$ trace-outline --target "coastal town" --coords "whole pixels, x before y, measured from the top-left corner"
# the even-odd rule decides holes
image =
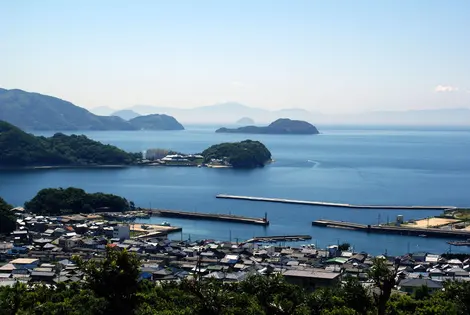
[[[238,282],[257,274],[280,274],[288,282],[312,290],[321,287],[333,287],[351,277],[359,280],[362,285],[373,288],[373,283],[369,278],[369,271],[375,259],[383,259],[389,267],[395,266],[397,270],[397,283],[394,288],[397,292],[412,293],[425,285],[430,291],[442,290],[444,281],[470,281],[470,255],[460,254],[455,255],[421,252],[405,253],[401,256],[372,256],[365,252],[356,252],[347,244],[337,244],[317,249],[314,244],[305,244],[298,246],[286,246],[269,239],[240,242],[230,242],[214,240],[169,240],[168,235],[180,232],[181,228],[172,226],[166,221],[161,224],[147,225],[133,222],[134,218],[148,216],[147,212],[135,212],[130,215],[118,213],[80,214],[53,217],[27,213],[24,208],[17,207],[10,210],[17,216],[17,229],[10,234],[3,237],[0,242],[0,286],[11,286],[18,282],[31,284],[38,283],[53,285],[83,281],[84,275],[75,262],[77,257],[86,260],[99,260],[105,257],[106,250],[127,251],[138,256],[142,262],[139,278],[157,282],[179,281],[192,278],[209,279],[225,282]]]

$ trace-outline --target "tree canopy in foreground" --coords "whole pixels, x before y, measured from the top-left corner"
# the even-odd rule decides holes
[[[85,277],[83,282],[46,286],[38,285],[30,286],[18,283],[11,287],[0,287],[0,314],[89,314],[127,314],[144,315],[157,314],[246,315],[250,314],[255,315],[369,315],[381,313],[375,300],[367,289],[353,278],[346,279],[341,286],[330,288],[320,288],[311,293],[297,286],[288,283],[279,275],[273,274],[252,276],[240,283],[223,283],[216,280],[186,280],[157,284],[145,280],[139,281],[140,262],[135,255],[124,250],[120,251],[108,248],[105,259],[87,262],[76,260]],[[445,290],[431,295],[424,288],[413,295],[393,294],[386,302],[385,314],[396,315],[416,314],[423,315],[459,315],[470,314],[470,282],[445,283]],[[388,275],[377,275],[378,279],[383,279]]]

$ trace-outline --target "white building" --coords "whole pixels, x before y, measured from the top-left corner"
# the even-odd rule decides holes
[[[119,225],[113,227],[113,238],[124,239],[130,239],[130,227],[127,225]]]

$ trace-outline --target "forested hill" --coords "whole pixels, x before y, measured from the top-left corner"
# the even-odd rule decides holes
[[[31,134],[26,133],[17,127],[0,120],[0,167],[18,167],[41,166],[75,166],[98,165],[125,165],[134,163],[141,155],[128,153],[114,146],[106,145],[88,138],[82,135],[72,135],[68,136],[60,133],[48,138],[44,137],[37,137]]]
[[[98,116],[81,107],[77,106],[70,102],[51,96],[28,92],[17,89],[8,90],[0,88],[0,120],[6,121],[25,130],[137,130],[143,129],[156,130],[177,130],[184,129],[174,117],[163,115],[151,115],[139,117],[135,122],[127,121],[120,117],[116,116]]]
[[[75,105],[70,102],[54,97],[37,93],[32,93],[17,89],[8,90],[0,88],[0,119],[13,124],[23,129],[32,130],[131,130],[136,129],[120,117],[112,116],[97,116],[85,109]]]

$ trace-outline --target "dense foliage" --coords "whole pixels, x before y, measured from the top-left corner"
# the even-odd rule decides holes
[[[16,89],[12,90],[0,89],[0,120],[6,121],[24,129],[31,130],[130,130],[135,129],[130,123],[119,117],[113,116],[98,116],[91,113],[87,110],[77,106],[69,102],[53,97],[36,93],[32,93]]]
[[[43,137],[39,137],[29,134],[14,126],[6,122],[0,121],[0,167],[47,166],[65,166],[69,165],[73,166],[96,165],[117,165],[130,164],[136,161],[141,155],[128,153],[114,146],[108,145],[89,139],[85,136],[81,136],[73,135],[69,136],[59,133],[49,138]]]
[[[232,143],[223,143],[216,145],[214,145],[203,151],[202,154],[206,163],[211,161],[213,159],[225,159],[235,168],[252,168],[264,166],[271,158],[271,152],[267,149],[265,145],[258,141],[246,140],[245,141]]]
[[[81,189],[71,187],[66,189],[60,188],[56,189],[52,188],[43,189],[37,193],[36,197],[25,203],[25,207],[27,210],[37,214],[50,215],[60,215],[74,213],[89,213],[97,211],[112,211],[116,212],[121,211],[126,211],[130,210],[130,203],[124,198],[112,194],[96,193],[87,193]]]
[[[140,263],[136,257],[126,251],[116,251],[108,248],[105,259],[100,261],[76,261],[85,275],[85,281],[65,285],[49,286],[16,284],[12,287],[0,287],[0,315],[7,314],[127,314],[143,315],[158,314],[245,315],[249,314],[256,315],[370,315],[378,313],[378,308],[368,289],[352,278],[346,279],[341,286],[330,288],[320,288],[311,293],[297,286],[285,282],[282,276],[272,274],[264,275],[254,275],[239,283],[223,283],[216,280],[185,280],[158,285],[145,280],[139,282],[139,269]],[[461,282],[446,283],[445,290],[430,295],[425,288],[411,296],[400,294],[393,294],[386,304],[386,314],[393,315],[417,314],[422,315],[460,315],[469,314],[470,298],[470,282]]]
[[[129,120],[129,123],[135,128],[141,130],[184,130],[184,128],[174,117],[166,115],[153,114],[151,115],[139,116]]]
[[[16,224],[16,219],[14,215],[10,211],[13,207],[0,197],[0,234],[4,234],[9,233],[15,230]]]

